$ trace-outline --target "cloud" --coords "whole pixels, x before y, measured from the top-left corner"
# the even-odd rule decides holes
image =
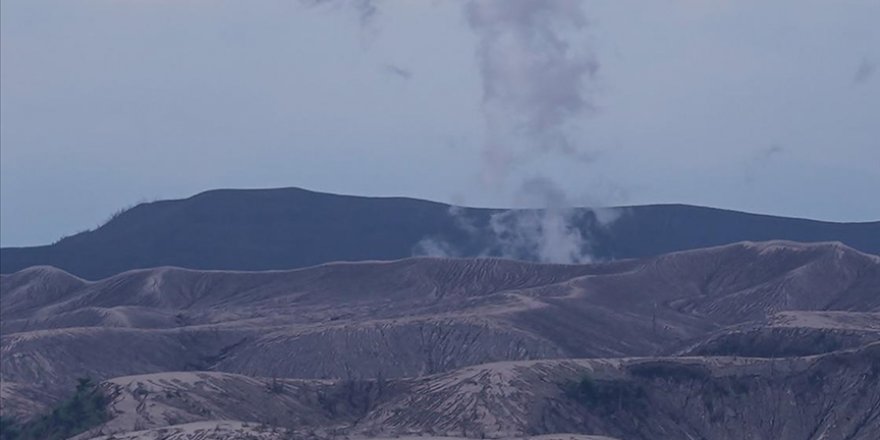
[[[867,58],[863,58],[857,68],[854,74],[853,79],[853,83],[858,85],[867,83],[872,79],[875,73],[877,64]]]
[[[393,64],[386,64],[384,67],[385,72],[386,72],[401,79],[407,80],[411,79],[413,75],[411,71],[409,70]]]
[[[300,0],[301,3],[309,7],[322,6],[328,6],[336,8],[341,7],[349,8],[357,13],[362,26],[367,26],[371,24],[378,13],[378,8],[375,0]]]
[[[755,150],[745,162],[744,167],[744,177],[747,183],[752,183],[754,182],[759,171],[767,166],[768,162],[776,156],[787,153],[787,151],[784,147],[774,144],[767,147]]]

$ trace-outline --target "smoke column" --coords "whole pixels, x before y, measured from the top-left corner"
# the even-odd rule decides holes
[[[592,106],[585,95],[585,80],[594,76],[599,66],[593,56],[581,48],[573,48],[568,39],[581,33],[587,22],[577,0],[471,0],[464,6],[467,22],[478,37],[476,55],[480,71],[483,93],[483,110],[486,133],[484,148],[486,179],[490,185],[502,184],[513,162],[535,149],[569,155],[577,153],[577,149],[566,134],[567,122]]]
[[[564,192],[548,176],[537,176],[515,184],[510,183],[512,169],[525,166],[537,156],[551,154],[587,163],[591,158],[578,147],[571,134],[577,119],[594,109],[588,87],[600,67],[583,35],[588,23],[580,0],[466,0],[462,2],[465,19],[477,38],[476,57],[482,85],[482,110],[484,125],[482,180],[487,188],[494,191],[506,186],[516,186],[516,199],[539,209],[506,211],[491,217],[487,231],[477,231],[458,210],[451,209],[450,214],[463,231],[473,236],[490,233],[497,245],[493,252],[505,257],[535,259],[546,262],[575,263],[590,261],[588,241],[577,226],[581,219]],[[325,4],[350,7],[359,13],[362,25],[369,24],[378,12],[377,0],[300,0],[312,6]],[[460,256],[453,245],[427,237],[417,245],[416,253],[434,255]],[[612,221],[617,216],[606,211],[595,217],[603,223]]]
[[[581,160],[586,158],[569,135],[573,120],[593,109],[586,83],[595,76],[599,66],[587,45],[572,43],[581,41],[587,22],[579,0],[470,0],[464,6],[465,16],[478,41],[476,53],[483,91],[482,105],[485,127],[483,180],[491,190],[507,184],[511,169],[537,155],[550,153]],[[575,263],[589,261],[589,250],[585,239],[575,224],[575,214],[564,192],[549,177],[538,177],[526,181],[519,186],[517,197],[538,205],[542,210],[509,211],[492,217],[490,227],[497,238],[503,255],[516,258],[525,254],[547,262]]]

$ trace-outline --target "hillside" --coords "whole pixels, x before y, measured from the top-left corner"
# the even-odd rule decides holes
[[[460,257],[502,255],[501,245],[489,230],[490,217],[502,211],[471,208],[457,209],[453,215],[448,205],[406,198],[374,198],[323,194],[294,188],[263,190],[218,190],[205,192],[183,200],[170,200],[141,204],[122,213],[98,229],[74,235],[47,246],[0,249],[0,273],[12,273],[31,266],[50,265],[86,279],[95,280],[133,269],[166,266],[219,270],[266,270],[299,268],[335,261],[393,260],[413,256],[422,240],[429,239],[445,243]],[[598,259],[642,258],[677,251],[749,241],[780,239],[804,242],[838,241],[864,252],[880,254],[880,222],[843,224],[759,215],[682,205],[659,205],[616,208],[611,211],[620,218],[605,227],[589,209],[574,210],[582,237],[589,237],[590,253]],[[527,260],[536,258],[525,252],[513,256]]]
[[[257,438],[292,438],[327,439],[351,436],[359,438],[394,437],[411,435],[476,438],[571,438],[571,433],[599,435],[628,440],[768,438],[783,440],[806,439],[873,440],[880,427],[880,345],[875,344],[856,350],[837,352],[815,357],[776,359],[740,358],[647,358],[527,361],[486,364],[415,379],[345,381],[276,380],[210,372],[170,373],[113,378],[102,385],[111,398],[112,419],[100,428],[77,438],[87,439],[99,432],[104,434],[131,433],[121,438],[136,439],[179,438],[221,439],[229,432],[251,433]]]
[[[328,380],[357,385],[379,380],[402,384],[485,363],[542,359],[698,356],[704,363],[714,356],[774,358],[782,365],[812,356],[860,349],[880,340],[880,257],[865,254],[838,243],[809,244],[775,241],[758,243],[750,242],[668,254],[650,258],[584,265],[549,265],[498,259],[413,258],[386,262],[335,263],[297,270],[256,272],[191,270],[167,267],[131,271],[97,281],[85,281],[53,267],[35,267],[0,277],[0,375],[4,413],[26,418],[63,396],[80,376],[104,380],[120,376],[208,371],[262,378],[281,378],[305,381],[296,396],[304,398]],[[325,417],[332,426],[353,408],[341,407]],[[571,432],[560,419],[538,433]],[[252,413],[224,413],[222,420],[253,420]],[[588,434],[617,434],[610,428],[605,431],[573,431]],[[320,420],[304,408],[297,417]],[[460,409],[440,412],[450,417],[461,417]],[[416,405],[423,410],[437,404],[425,401]],[[442,435],[471,436],[472,432],[449,432]],[[744,401],[726,401],[725,405],[745,405]],[[530,422],[509,431],[521,433]],[[362,405],[351,399],[346,405]]]

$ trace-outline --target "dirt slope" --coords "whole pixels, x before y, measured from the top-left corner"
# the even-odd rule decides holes
[[[176,431],[183,424],[243,421],[264,432],[274,429],[298,438],[393,437],[413,434],[477,438],[512,438],[561,432],[611,436],[622,439],[725,438],[824,439],[873,439],[880,430],[880,344],[818,356],[780,359],[717,357],[641,358],[523,361],[486,364],[420,378],[355,381],[275,380],[217,373],[169,373],[113,379],[102,385],[113,398],[114,419],[81,439],[101,431],[105,434],[143,430],[154,433],[164,426]],[[571,385],[588,376],[592,387],[585,391]]]
[[[417,258],[387,262],[337,263],[289,271],[250,272],[196,271],[168,267],[131,271],[98,281],[86,281],[51,267],[34,267],[0,278],[0,394],[3,413],[26,418],[65,395],[80,376],[106,380],[118,415],[104,429],[121,432],[146,430],[143,438],[199,438],[207,433],[186,423],[255,422],[285,428],[310,437],[423,435],[480,438],[566,433],[606,435],[622,439],[703,438],[871,438],[864,433],[877,432],[880,323],[880,259],[836,243],[806,244],[776,241],[731,245],[669,254],[653,258],[586,265],[546,265],[505,260]],[[572,395],[566,384],[588,375],[595,382],[585,395]],[[165,434],[152,430],[174,425]]]
[[[69,388],[75,378],[88,375],[98,379],[163,371],[210,370],[269,377],[326,378],[412,377],[495,361],[577,357],[645,356],[676,353],[767,355],[764,344],[782,354],[808,354],[855,346],[877,340],[877,325],[871,324],[855,329],[839,325],[856,318],[821,319],[802,312],[858,312],[860,321],[873,322],[880,307],[880,259],[837,244],[749,243],[665,255],[657,258],[591,265],[544,265],[493,259],[461,260],[422,258],[390,262],[329,264],[301,270],[266,272],[209,272],[167,268],[133,271],[95,282],[84,281],[53,268],[36,267],[0,279],[0,377],[3,381],[34,385],[51,394]],[[786,345],[814,347],[807,352]],[[780,326],[782,315],[794,324]],[[814,344],[818,337],[829,339],[823,344]]]

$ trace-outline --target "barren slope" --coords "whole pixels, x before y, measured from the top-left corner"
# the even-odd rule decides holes
[[[2,277],[0,295],[0,378],[18,391],[27,383],[48,397],[69,389],[75,378],[88,375],[98,379],[164,371],[209,370],[268,377],[331,378],[414,377],[494,361],[579,357],[647,356],[680,352],[771,356],[810,354],[862,345],[879,339],[874,313],[880,311],[880,259],[839,244],[747,243],[665,255],[657,258],[591,265],[544,265],[493,259],[459,260],[423,258],[388,262],[338,263],[291,271],[257,272],[203,272],[169,268],[133,271],[95,282],[84,281],[53,268],[37,267]],[[16,400],[4,398],[4,411],[17,411]]]
[[[217,373],[171,373],[113,379],[102,385],[113,398],[114,419],[82,439],[101,431],[105,434],[141,430],[152,435],[169,425],[171,434],[189,426],[212,426],[220,422],[242,421],[258,431],[287,430],[293,438],[394,437],[414,434],[479,438],[521,438],[525,436],[561,432],[600,435],[633,440],[694,438],[715,439],[744,438],[869,440],[880,430],[880,343],[858,349],[811,357],[776,359],[706,357],[520,361],[481,365],[415,379],[348,381],[276,380]],[[571,385],[588,376],[593,387],[585,391]],[[162,438],[140,433],[132,438]]]

